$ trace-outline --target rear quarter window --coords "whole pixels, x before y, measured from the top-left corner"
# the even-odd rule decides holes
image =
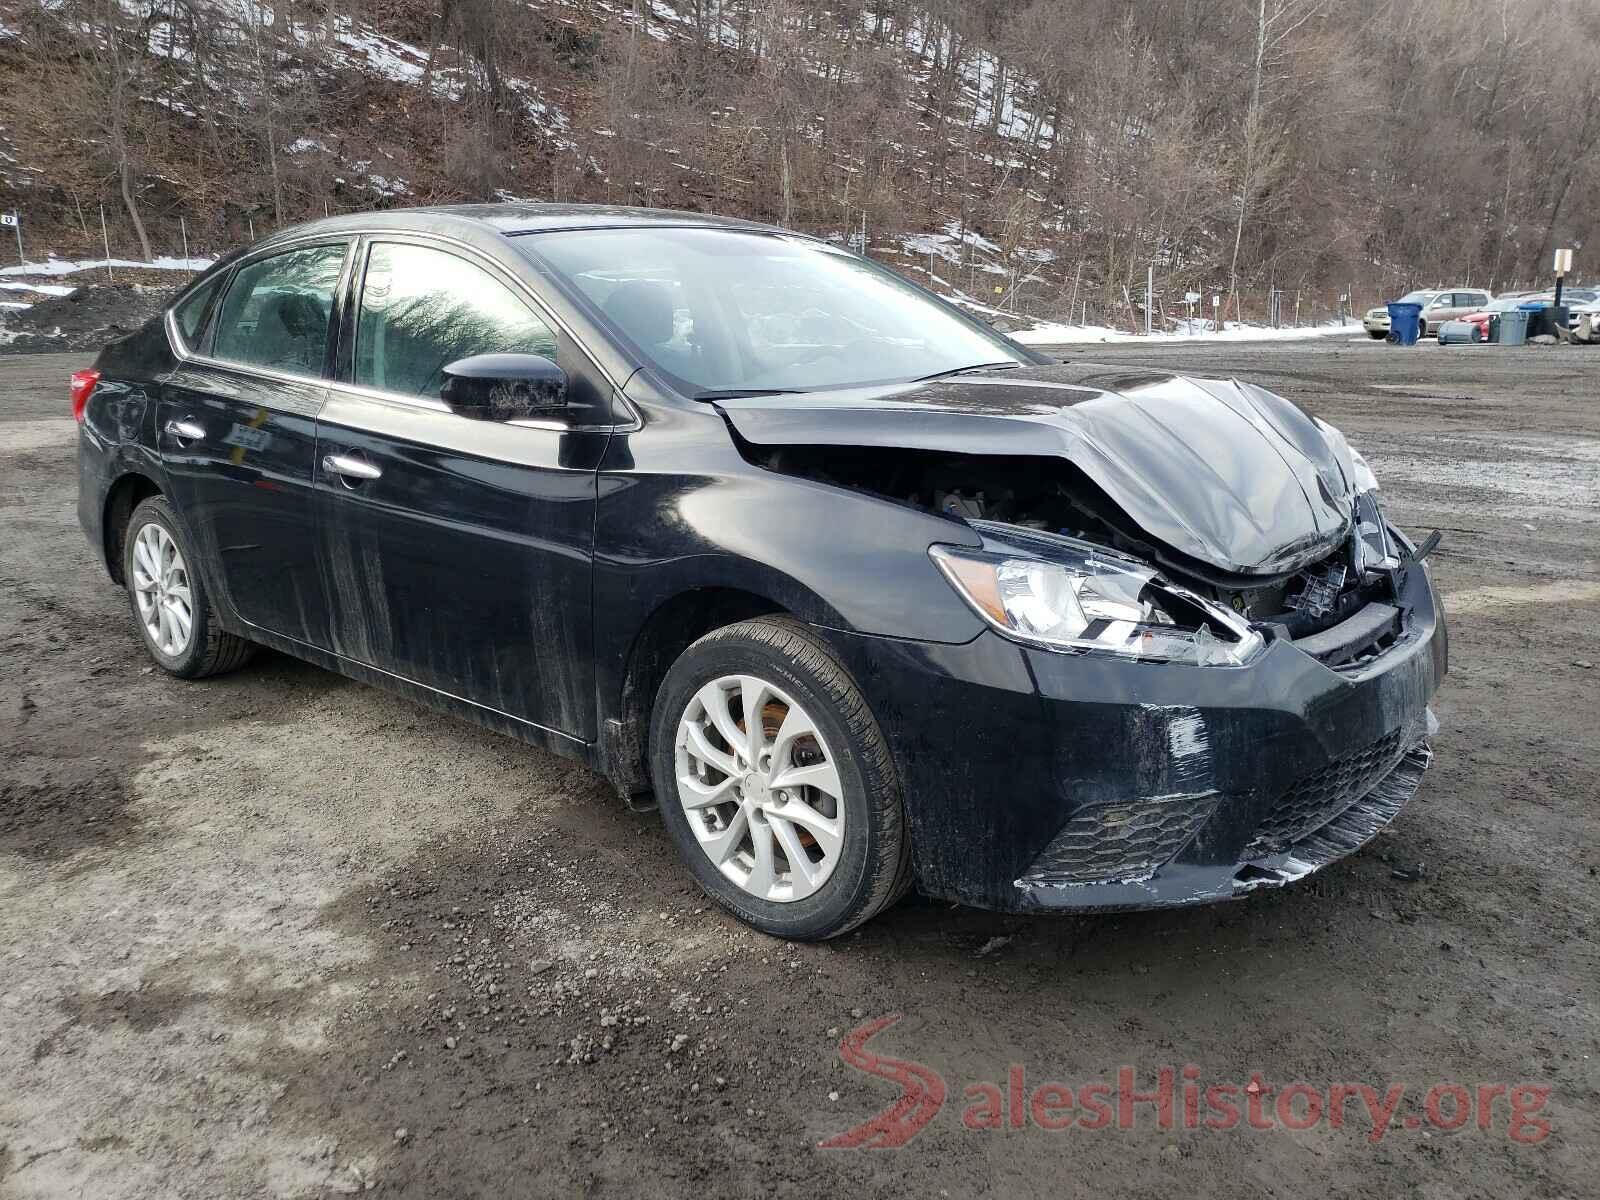
[[[212,301],[220,288],[225,272],[206,282],[177,304],[173,311],[184,342],[191,348],[197,345]]]

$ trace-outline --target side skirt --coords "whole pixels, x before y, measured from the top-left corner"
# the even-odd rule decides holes
[[[597,745],[406,679],[289,638],[269,632],[232,617],[224,623],[231,631],[251,641],[404,698],[425,707],[448,714],[578,762],[592,769],[603,770]]]

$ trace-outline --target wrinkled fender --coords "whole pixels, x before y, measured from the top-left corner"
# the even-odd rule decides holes
[[[614,715],[632,639],[662,605],[698,590],[725,589],[750,594],[815,626],[877,636],[943,643],[966,643],[984,627],[932,563],[926,550],[935,543],[979,546],[979,536],[965,524],[870,495],[773,472],[744,460],[722,416],[711,407],[692,407],[629,391],[639,415],[638,428],[614,434],[600,469],[595,542],[595,597],[597,678],[603,716]]]

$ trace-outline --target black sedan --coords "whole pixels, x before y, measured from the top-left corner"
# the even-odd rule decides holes
[[[675,212],[509,204],[346,216],[286,230],[216,265],[143,330],[109,346],[71,388],[80,431],[80,518],[160,668],[185,679],[233,670],[266,645],[578,759],[606,775],[630,804],[655,802],[698,883],[745,922],[785,938],[828,938],[866,921],[914,885],[934,896],[1014,911],[1112,909],[1215,901],[1296,879],[1365,843],[1412,795],[1430,756],[1428,703],[1446,670],[1444,621],[1421,554],[1385,517],[1371,472],[1338,432],[1275,395],[1240,381],[1138,376],[1071,387],[1037,355],[862,257],[780,229]]]

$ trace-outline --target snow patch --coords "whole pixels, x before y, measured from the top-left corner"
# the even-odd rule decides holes
[[[23,282],[0,282],[0,289],[21,292],[34,292],[55,297],[61,297],[70,296],[79,289],[64,285],[38,284]]]
[[[0,268],[0,276],[16,276],[29,275],[60,276],[97,268],[136,269],[182,271],[201,271],[209,268],[217,260],[210,258],[183,258],[160,255],[148,262],[122,259],[64,260],[53,257],[42,263],[30,263]]]

